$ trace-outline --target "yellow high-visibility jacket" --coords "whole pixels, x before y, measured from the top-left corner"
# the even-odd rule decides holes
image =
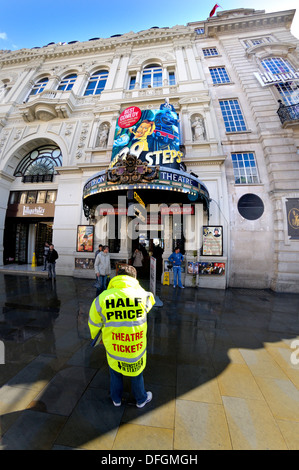
[[[94,339],[101,328],[102,332],[102,339],[106,350],[107,360],[110,367],[124,375],[131,376],[138,376],[144,369],[146,364],[147,326],[147,314],[155,303],[153,294],[144,290],[136,279],[126,275],[119,275],[110,280],[107,290],[101,293],[92,303],[89,314],[89,327],[92,339]]]

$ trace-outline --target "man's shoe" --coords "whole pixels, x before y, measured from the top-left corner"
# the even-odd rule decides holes
[[[173,288],[176,288],[175,284],[174,286],[173,284]]]
[[[117,403],[113,401],[114,406],[116,407],[120,407],[121,406],[121,402]]]
[[[184,286],[180,286],[181,290],[182,289],[186,288]]]
[[[147,400],[146,398],[145,402],[142,403],[138,405],[139,404],[135,405],[139,408],[142,408],[143,407],[152,400],[152,392],[148,391],[147,394]]]

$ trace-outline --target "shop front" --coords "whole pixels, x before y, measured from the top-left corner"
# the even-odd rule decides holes
[[[26,190],[24,191],[12,191],[10,194],[6,215],[4,235],[4,264],[33,264],[40,267],[43,263],[43,253],[45,242],[51,243],[52,239],[52,231],[53,225],[56,194],[56,190]]]
[[[184,152],[180,143],[179,120],[173,107],[166,102],[158,110],[142,111],[135,107],[127,108],[120,116],[116,127],[111,162],[108,168],[94,175],[86,181],[83,191],[83,206],[85,215],[93,231],[96,249],[98,243],[109,246],[112,260],[112,269],[119,262],[134,263],[134,253],[137,248],[143,253],[142,275],[149,279],[150,257],[154,256],[157,261],[157,278],[163,282],[166,273],[171,284],[172,274],[167,259],[177,246],[185,256],[183,271],[187,274],[188,259],[195,262],[202,253],[203,226],[208,225],[210,199],[208,190],[196,175],[187,171],[183,162]]]

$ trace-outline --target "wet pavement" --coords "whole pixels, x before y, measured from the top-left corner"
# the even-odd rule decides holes
[[[125,379],[124,404],[116,409],[108,395],[109,375],[103,346],[91,349],[87,322],[89,308],[95,294],[92,280],[58,276],[56,284],[37,274],[28,275],[8,274],[0,272],[0,345],[4,346],[4,364],[0,366],[0,450],[72,449],[174,451],[178,450],[299,449],[299,294],[280,294],[262,290],[229,289],[225,291],[199,288],[174,289],[170,286],[158,286],[158,294],[164,307],[154,307],[148,316],[148,362],[144,374],[146,389],[153,391],[153,401],[141,409],[137,409],[131,396],[129,380]]]

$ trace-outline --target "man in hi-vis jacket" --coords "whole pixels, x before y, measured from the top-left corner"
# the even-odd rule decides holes
[[[136,400],[136,407],[141,408],[152,400],[152,392],[146,392],[144,387],[143,372],[146,365],[147,325],[147,314],[155,303],[153,294],[144,290],[140,285],[136,277],[136,268],[124,264],[119,266],[118,275],[111,279],[107,289],[94,299],[89,314],[89,329],[93,340],[101,332],[103,343],[105,347],[110,374],[110,393],[114,406],[121,406],[123,387],[123,375],[130,376],[131,380],[132,391]]]

